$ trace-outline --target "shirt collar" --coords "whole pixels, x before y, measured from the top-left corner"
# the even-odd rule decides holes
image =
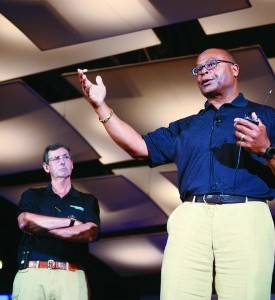
[[[228,105],[229,105],[237,107],[246,107],[248,100],[244,98],[243,94],[241,93],[239,93],[239,94],[232,102],[228,103],[225,104]],[[205,103],[205,108],[206,110],[211,107],[213,106],[207,101]]]
[[[79,193],[72,185],[71,188],[67,194],[66,193],[65,197],[70,196],[76,196],[76,198],[79,194]],[[53,193],[54,195],[54,193],[52,189],[52,185],[53,184],[49,183],[46,188],[48,193]]]

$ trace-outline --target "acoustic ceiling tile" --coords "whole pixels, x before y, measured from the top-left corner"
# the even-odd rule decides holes
[[[42,155],[45,148],[48,144],[59,142],[69,145],[74,153],[74,162],[99,159],[99,155],[78,131],[52,108],[49,104],[27,85],[23,81],[17,80],[0,84],[0,91],[2,104],[0,114],[0,137],[2,144],[0,151],[0,175],[22,172],[29,170],[33,170],[41,168],[42,164]]]
[[[103,239],[95,243],[90,243],[90,252],[99,259],[104,262],[119,275],[124,277],[128,276],[157,273],[160,272],[163,256],[163,252],[167,239],[167,232],[162,233],[152,234],[145,235],[127,236]]]
[[[8,1],[2,0],[0,4],[0,11],[35,43],[41,50],[47,50],[111,37],[180,22],[196,19],[200,17],[212,15],[246,8],[250,6],[249,1],[243,0],[238,0],[224,1],[223,5],[216,5],[219,1],[207,0],[203,1],[197,0],[178,1],[178,0],[163,1],[131,0],[125,5],[125,0],[109,0],[94,2],[86,0],[80,0],[76,2],[70,2],[63,0],[56,1],[52,0],[36,1],[31,0],[19,1],[21,0]]]
[[[250,0],[251,7],[247,9],[229,12],[212,16],[210,16],[199,19],[199,21],[205,33],[209,35],[213,34],[217,34],[230,31],[234,31],[253,27],[266,25],[275,23],[275,17],[274,13],[275,9],[275,2],[268,0]]]

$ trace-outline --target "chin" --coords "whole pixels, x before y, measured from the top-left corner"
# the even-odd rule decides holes
[[[202,95],[206,97],[207,98],[215,97],[217,94],[216,90],[210,89],[212,90],[208,89],[203,89],[205,90],[201,90]]]

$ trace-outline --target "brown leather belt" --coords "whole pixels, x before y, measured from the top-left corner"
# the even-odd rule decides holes
[[[241,196],[229,195],[207,194],[209,195],[196,195],[190,196],[187,198],[183,200],[183,202],[187,201],[188,202],[195,202],[213,204],[227,204],[242,203],[254,201],[267,202],[267,199],[253,198]]]
[[[29,268],[42,268],[58,270],[66,270],[70,271],[83,270],[83,267],[79,264],[74,264],[66,262],[57,262],[53,260],[49,260],[47,261],[28,261],[26,267]]]

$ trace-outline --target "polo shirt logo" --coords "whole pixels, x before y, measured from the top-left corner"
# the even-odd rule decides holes
[[[84,208],[79,206],[71,205],[69,206],[72,208],[74,208],[81,211],[84,211]]]

